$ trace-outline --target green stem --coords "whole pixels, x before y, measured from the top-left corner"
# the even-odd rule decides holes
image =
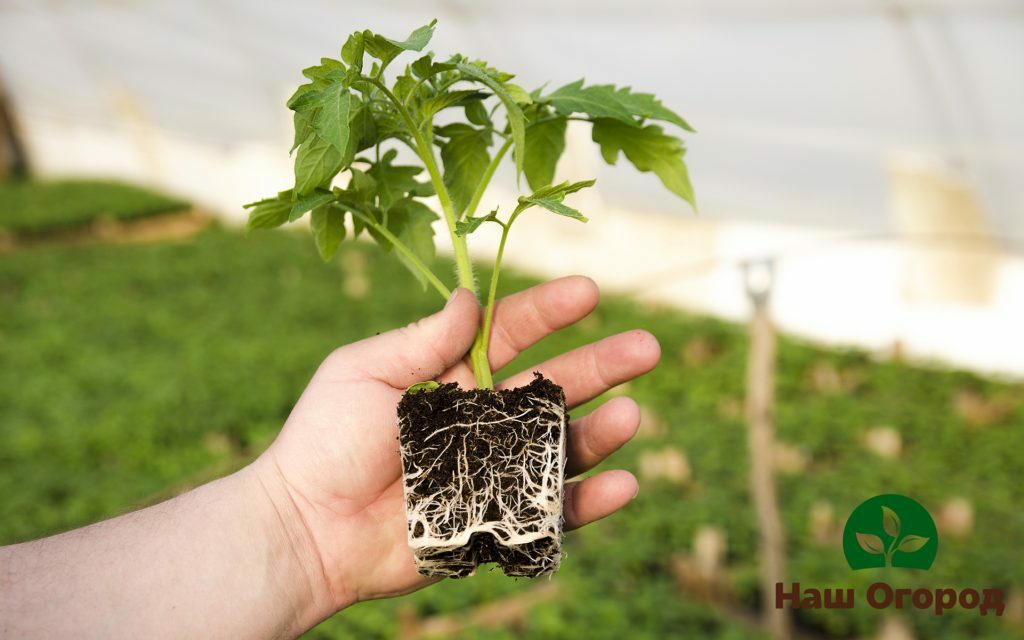
[[[485,384],[478,385],[482,388],[493,389],[493,380],[490,374],[489,360],[487,356],[488,352],[496,300],[496,296],[503,255],[511,223],[515,215],[506,223],[500,223],[502,227],[502,233],[490,281],[482,326],[477,335],[470,352],[471,361],[475,370],[480,369],[488,372]]]
[[[420,157],[426,167],[437,194],[451,239],[456,263],[456,270],[459,286],[466,288],[478,295],[475,277],[469,257],[466,238],[456,233],[456,215],[451,200],[435,158],[432,147],[424,138],[405,106],[379,79],[372,78],[367,80],[378,88],[392,103],[401,116],[414,140]],[[493,381],[485,349],[482,354],[471,352],[471,362],[477,386],[481,388],[493,388]]]
[[[403,243],[385,227],[369,216],[362,212],[349,207],[350,211],[369,227],[371,227],[390,242],[398,252],[402,254],[438,292],[446,300],[450,298],[451,292],[439,278]]]
[[[426,167],[438,197],[450,235],[456,260],[456,268],[459,286],[469,289],[476,294],[477,290],[465,238],[458,236],[455,229],[456,217],[450,197],[436,162],[433,150],[423,137],[408,111],[400,100],[378,79],[369,79],[393,104],[408,128],[418,148],[418,154]]]
[[[504,156],[512,145],[512,141],[510,137],[497,151],[485,171],[467,207],[466,212],[467,217],[474,215],[485,192],[497,168]]]

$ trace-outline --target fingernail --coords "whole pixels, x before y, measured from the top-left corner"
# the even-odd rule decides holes
[[[448,300],[445,305],[444,309],[447,309],[455,300],[460,294],[462,290],[461,288],[456,288],[451,294]]]
[[[635,491],[631,500],[636,498],[638,496],[640,488],[639,489],[639,485],[638,485]]]

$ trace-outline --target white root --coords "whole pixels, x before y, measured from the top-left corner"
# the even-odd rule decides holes
[[[506,410],[498,393],[493,403],[479,404],[469,397],[461,398],[441,411],[454,412],[449,423],[415,444],[415,453],[404,440],[400,447],[405,472],[403,485],[408,523],[408,539],[419,572],[424,575],[461,577],[472,575],[480,558],[474,557],[474,537],[490,535],[495,545],[516,550],[514,574],[502,563],[506,574],[535,576],[553,573],[560,564],[563,516],[566,422],[565,405],[543,397],[531,396]],[[438,464],[454,458],[456,472],[446,483],[426,483]],[[408,416],[399,416],[400,430],[407,426]],[[471,467],[482,460],[484,467]]]

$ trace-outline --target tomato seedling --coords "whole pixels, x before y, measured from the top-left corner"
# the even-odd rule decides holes
[[[436,21],[414,30],[406,40],[391,40],[368,30],[354,32],[341,47],[340,59],[326,58],[302,72],[307,79],[287,102],[294,115],[294,187],[249,205],[248,230],[277,227],[310,214],[309,225],[321,256],[329,261],[345,237],[356,238],[365,232],[386,252],[392,252],[425,287],[448,299],[451,290],[434,269],[435,249],[433,224],[439,217],[430,204],[435,196],[454,253],[456,284],[480,295],[466,239],[485,223],[498,224],[502,233],[485,296],[483,321],[469,355],[478,389],[460,390],[454,385],[420,384],[409,390],[398,409],[410,541],[420,571],[428,575],[468,576],[480,562],[497,561],[508,575],[538,575],[555,570],[559,562],[565,451],[565,402],[561,389],[543,378],[522,389],[495,391],[487,355],[503,254],[513,225],[525,212],[536,208],[586,223],[585,215],[565,202],[566,197],[594,184],[594,180],[552,183],[570,120],[588,123],[605,162],[615,165],[621,154],[640,171],[653,173],[668,190],[694,205],[682,142],[655,121],[693,132],[687,122],[652,95],[610,85],[586,85],[581,79],[546,93],[543,87],[530,92],[513,82],[514,76],[458,54],[440,62],[431,52],[418,57],[387,80],[386,73],[401,54],[424,51],[433,34]],[[504,216],[497,210],[478,216],[480,202],[499,165],[508,159],[514,166],[516,181],[529,187]],[[398,148],[410,148],[416,163],[398,164]]]

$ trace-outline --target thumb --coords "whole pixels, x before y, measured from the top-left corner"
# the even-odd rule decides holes
[[[353,358],[350,362],[369,375],[401,389],[416,383],[435,378],[464,357],[473,343],[479,322],[479,305],[474,293],[464,288],[457,288],[442,310],[405,327],[393,330],[344,348],[346,359]]]

